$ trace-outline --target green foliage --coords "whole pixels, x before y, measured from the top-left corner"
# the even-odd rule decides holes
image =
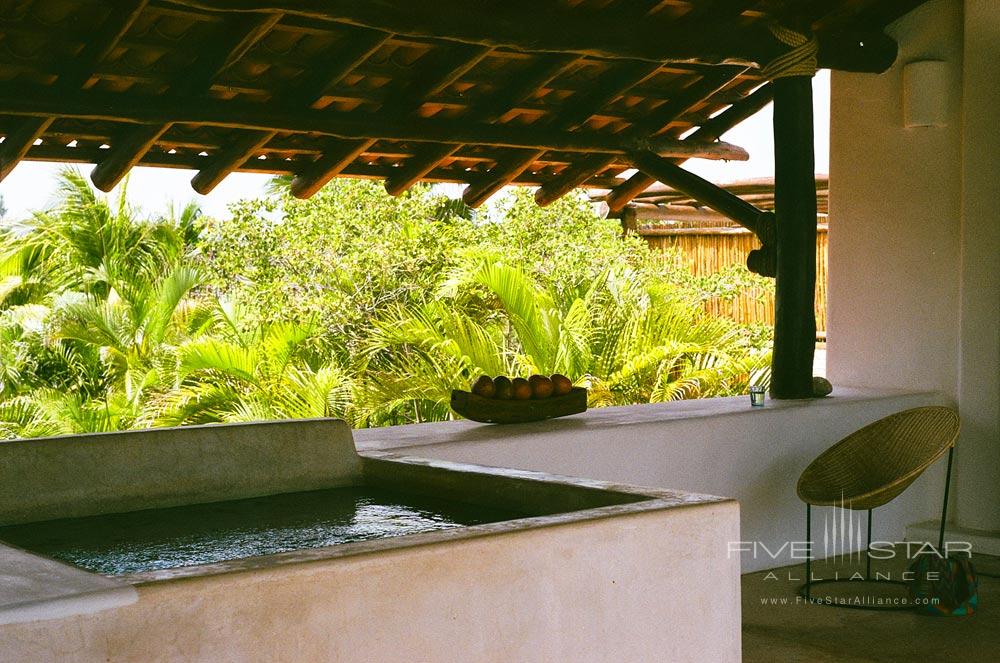
[[[246,311],[217,301],[212,312],[213,322],[206,332],[186,342],[178,349],[179,365],[179,386],[160,399],[156,424],[163,425],[337,416],[344,417],[348,414],[352,384],[346,372],[328,358],[317,325],[310,322],[300,323],[279,322],[251,325],[246,322]]]
[[[563,373],[591,389],[591,406],[599,406],[742,393],[750,382],[768,381],[767,332],[704,317],[700,300],[753,284],[740,272],[698,280],[681,270],[664,270],[638,237],[622,237],[618,222],[599,219],[582,196],[570,196],[540,211],[527,190],[514,189],[485,210],[475,211],[424,186],[393,199],[372,181],[337,181],[306,202],[290,197],[286,180],[276,180],[267,197],[237,203],[226,220],[203,219],[194,204],[148,219],[139,218],[121,195],[114,203],[95,193],[75,169],[62,172],[59,204],[20,224],[0,227],[0,437],[80,433],[137,427],[337,415],[361,426],[447,419],[450,392],[482,374]]]
[[[364,181],[338,180],[307,201],[296,200],[286,193],[283,197],[245,201],[233,207],[230,220],[210,222],[204,230],[204,254],[220,291],[225,291],[236,303],[257,310],[262,322],[293,321],[317,317],[345,355],[362,335],[376,313],[396,304],[412,302],[433,287],[441,271],[447,268],[452,248],[470,242],[475,230],[470,221],[446,208],[438,214],[442,199],[421,186],[399,198],[388,197],[378,184]]]
[[[591,406],[617,405],[743,393],[751,383],[767,382],[770,353],[750,346],[733,323],[705,317],[695,304],[675,298],[670,288],[628,269],[608,269],[592,281],[587,291],[570,298],[550,287],[546,289],[519,268],[487,254],[455,271],[439,293],[443,300],[398,310],[377,323],[365,352],[366,390],[358,395],[359,417],[367,425],[385,416],[396,422],[411,412],[419,420],[447,418],[450,390],[464,387],[479,374],[561,373],[590,388]],[[484,318],[476,311],[466,311],[462,294],[467,286],[483,286],[496,301],[497,315]]]

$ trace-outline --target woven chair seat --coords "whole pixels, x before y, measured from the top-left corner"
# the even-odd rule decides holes
[[[899,412],[868,425],[845,438],[822,453],[801,474],[797,486],[798,497],[808,504],[819,506],[841,506],[857,510],[873,509],[889,502],[902,492],[931,465],[954,445],[959,432],[959,416],[952,408],[929,406]]]

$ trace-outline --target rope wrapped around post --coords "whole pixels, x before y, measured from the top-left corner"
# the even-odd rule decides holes
[[[814,77],[818,67],[817,59],[818,47],[818,42],[815,35],[808,36],[804,34],[777,24],[771,24],[768,29],[776,39],[791,48],[787,53],[777,57],[761,69],[761,74],[765,79],[774,80],[780,78],[796,76]]]

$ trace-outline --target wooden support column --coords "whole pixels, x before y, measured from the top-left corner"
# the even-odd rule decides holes
[[[781,399],[808,398],[812,396],[812,373],[816,331],[814,306],[816,271],[816,191],[814,175],[814,144],[811,76],[792,76],[778,79],[772,83],[774,90],[775,196],[777,268],[776,283],[774,345],[772,362],[771,397]]]

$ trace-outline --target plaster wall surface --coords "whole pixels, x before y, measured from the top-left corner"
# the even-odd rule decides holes
[[[963,74],[963,117],[962,262],[959,401],[963,417],[964,433],[958,464],[961,480],[958,488],[956,516],[963,526],[983,530],[1000,530],[1000,129],[1000,3],[995,0],[968,0],[965,5],[964,69]]]
[[[160,661],[307,661],[370,662],[461,661],[471,663],[572,661],[586,663],[611,662],[736,663],[740,660],[739,561],[727,557],[718,543],[739,536],[738,504],[725,501],[652,511],[315,562],[138,585],[138,603],[96,614],[0,626],[0,663],[56,661],[67,663],[102,661],[149,663]]]
[[[891,388],[934,389],[955,395],[958,378],[958,332],[960,304],[961,107],[962,17],[960,1],[932,0],[899,20],[889,31],[901,44],[896,64],[882,75],[834,72],[831,78],[829,280],[827,371],[833,384]],[[925,92],[946,97],[944,127],[903,128],[903,64],[924,59],[943,60],[947,67],[948,89]]]
[[[835,72],[831,79],[831,121],[828,375],[835,385],[941,390],[957,402],[964,426],[956,451],[954,518],[961,526],[1000,531],[1000,285],[996,274],[1000,258],[1000,162],[1000,4],[994,0],[932,0],[900,19],[889,30],[901,46],[896,65],[880,76]],[[943,126],[904,128],[903,67],[920,60],[942,60],[946,70],[942,89],[913,90],[915,94],[935,95],[944,101]]]
[[[284,422],[202,426],[18,440],[0,442],[0,521],[1,525],[250,497],[351,485],[362,471],[348,426],[340,420],[319,419]]]
[[[952,400],[936,393],[905,393],[837,388],[830,398],[801,401],[768,401],[764,408],[750,408],[746,398],[722,398],[592,410],[577,416],[528,424],[495,426],[459,421],[354,431],[358,450],[389,450],[416,456],[499,467],[510,467],[624,483],[735,497],[741,504],[741,539],[751,549],[741,555],[743,573],[792,563],[790,542],[804,540],[805,508],[796,496],[795,486],[800,473],[823,450],[864,425],[897,411],[925,405],[953,405]],[[938,462],[897,499],[876,511],[874,536],[883,540],[902,540],[908,524],[939,516],[945,467]],[[814,531],[821,532],[825,518],[832,516],[832,509],[814,509]]]

